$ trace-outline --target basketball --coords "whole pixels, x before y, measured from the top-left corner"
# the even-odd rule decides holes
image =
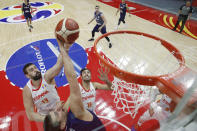
[[[56,26],[55,31],[56,34],[58,39],[62,41],[63,42],[68,41],[69,44],[73,44],[75,41],[79,36],[79,27],[78,23],[74,20],[70,18],[65,18],[61,20],[60,20]]]

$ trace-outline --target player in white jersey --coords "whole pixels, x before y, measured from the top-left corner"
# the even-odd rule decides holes
[[[64,68],[64,72],[68,81],[69,85],[70,93],[69,101],[66,106],[66,104],[65,103],[64,109],[57,111],[52,111],[46,116],[43,124],[44,126],[44,131],[61,131],[59,130],[68,131],[106,131],[105,126],[98,117],[95,113],[89,110],[85,109],[83,104],[80,90],[73,64],[68,54],[68,50],[70,46],[69,42],[66,39],[64,43],[58,40],[59,48],[60,48],[60,52],[63,58]],[[70,110],[67,109],[69,108]]]
[[[91,73],[89,69],[85,68],[83,69],[82,69],[80,73],[82,78],[82,85],[79,84],[80,89],[82,97],[82,100],[85,108],[90,110],[93,111],[95,110],[96,105],[95,105],[96,89],[99,89],[110,90],[112,85],[111,81],[108,79],[107,72],[102,70],[99,70],[100,75],[99,78],[101,80],[105,82],[107,84],[103,84],[96,82],[91,82]]]
[[[174,109],[175,108],[175,104],[170,97],[169,98],[166,94],[162,94],[159,90],[158,88],[154,88],[153,93],[154,91],[154,96],[152,97],[154,97],[153,101],[150,106],[150,109],[145,112],[140,118],[138,122],[138,126],[141,126],[141,124],[151,119],[155,119],[156,120],[160,123],[165,121],[171,114],[171,113]],[[162,95],[160,99],[157,99],[158,94],[159,95]]]
[[[43,121],[45,117],[48,113],[56,108],[56,104],[60,105],[60,99],[56,90],[56,86],[55,82],[54,77],[58,75],[61,70],[63,66],[62,57],[60,54],[56,63],[53,67],[46,71],[47,72],[43,75],[41,75],[41,73],[37,67],[32,63],[29,63],[24,66],[23,71],[26,76],[26,77],[30,79],[27,83],[23,90],[23,101],[27,116],[30,121]],[[37,111],[36,113],[35,109],[36,107]]]

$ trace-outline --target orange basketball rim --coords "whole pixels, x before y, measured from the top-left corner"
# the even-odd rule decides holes
[[[94,44],[94,50],[97,56],[101,63],[103,63],[106,67],[110,69],[110,73],[119,78],[131,83],[150,86],[157,86],[160,90],[162,92],[171,97],[174,102],[178,103],[183,96],[187,89],[191,87],[187,84],[192,79],[196,79],[197,73],[191,69],[185,66],[185,60],[184,58],[178,49],[168,42],[162,39],[152,35],[140,32],[132,31],[113,31],[115,32],[110,32],[103,35],[96,39],[95,43]],[[167,74],[157,76],[153,76],[141,75],[125,71],[119,68],[115,65],[107,61],[103,56],[99,54],[96,47],[99,41],[103,38],[110,35],[120,34],[124,34],[123,33],[129,34],[142,35],[149,38],[160,41],[162,45],[163,46],[177,59],[179,63],[179,67],[175,72]],[[188,105],[190,105],[194,103],[197,99],[197,91],[196,89],[188,103]]]

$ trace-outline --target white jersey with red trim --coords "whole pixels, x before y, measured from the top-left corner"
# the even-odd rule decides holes
[[[31,92],[34,104],[36,106],[37,112],[38,112],[43,115],[47,115],[48,113],[56,108],[56,103],[60,101],[60,99],[57,92],[56,87],[56,85],[51,85],[47,83],[44,79],[44,76],[42,76],[42,81],[41,79],[40,87],[37,89],[35,89],[35,88],[32,84],[31,80],[28,81],[27,85],[29,88]]]
[[[140,124],[146,121],[146,120],[155,119],[161,122],[166,122],[164,121],[168,119],[165,119],[171,115],[170,108],[170,104],[172,101],[172,99],[165,94],[162,94],[161,100],[160,98],[158,101],[154,102],[151,103],[151,108],[152,106],[153,112],[154,112],[152,116],[151,117],[148,109],[140,118],[138,122],[138,125],[142,125]],[[158,96],[159,92],[160,91],[156,91],[155,95],[156,93]]]
[[[161,107],[162,107],[163,110],[169,112],[170,110],[170,104],[172,100],[172,99],[165,94],[163,94],[161,99],[157,101],[158,105]]]
[[[90,110],[93,111],[95,110],[96,104],[95,103],[96,91],[92,83],[90,81],[90,89],[88,90],[84,88],[84,87],[79,84],[80,89],[82,98],[83,104],[85,108]]]

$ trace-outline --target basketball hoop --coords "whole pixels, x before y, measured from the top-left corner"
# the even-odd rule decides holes
[[[152,35],[140,32],[130,31],[113,31],[115,32],[110,32],[103,35],[96,39],[94,46],[94,51],[100,62],[100,65],[104,66],[110,69],[110,73],[115,76],[113,83],[113,91],[112,95],[114,95],[114,102],[118,109],[122,109],[125,113],[130,114],[134,118],[138,112],[139,108],[141,108],[144,103],[147,103],[146,100],[149,99],[152,86],[157,86],[161,92],[167,95],[177,104],[183,96],[187,89],[191,87],[192,83],[191,82],[192,80],[197,78],[195,77],[197,73],[185,66],[185,61],[179,50],[168,42]],[[101,47],[98,46],[104,37],[109,36],[111,40],[116,35],[131,35],[132,38],[127,37],[128,39],[132,39],[135,37],[151,39],[155,41],[160,43],[161,46],[165,48],[172,57],[177,61],[177,65],[176,69],[169,73],[169,72],[159,75],[147,75],[139,74],[124,70],[117,66],[117,64],[102,51]],[[191,98],[187,104],[190,105],[194,103],[197,99],[197,92],[196,89]],[[101,44],[103,49],[105,48],[105,44]],[[188,83],[190,80],[190,85],[184,83]],[[112,50],[112,49],[109,49],[105,52]],[[124,37],[119,39],[124,40]],[[125,43],[120,43],[123,44]]]

